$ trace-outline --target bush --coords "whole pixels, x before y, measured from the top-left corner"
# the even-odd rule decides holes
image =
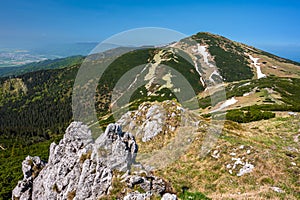
[[[276,114],[268,111],[263,111],[249,107],[247,111],[237,110],[232,110],[228,111],[226,115],[226,119],[240,123],[246,123],[254,121],[258,121],[263,119],[265,120],[267,119],[274,118]]]

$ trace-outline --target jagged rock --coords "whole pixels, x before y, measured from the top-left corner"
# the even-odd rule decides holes
[[[145,179],[144,178],[140,176],[135,175],[133,176],[128,176],[126,181],[128,186],[132,188],[136,185],[140,184],[145,182]]]
[[[36,157],[27,156],[25,160],[22,163],[22,168],[23,174],[25,178],[28,178],[32,176],[34,177],[37,176],[40,171],[45,165],[46,163],[39,158],[40,157],[34,156]]]
[[[119,123],[126,127],[129,131],[134,133],[136,136],[141,137],[143,142],[149,141],[150,140],[157,135],[163,131],[163,128],[165,120],[165,109],[160,105],[144,105],[140,106],[138,111],[132,116],[132,112],[129,112],[122,116],[122,118],[117,122]],[[134,121],[133,118],[136,119],[138,118],[142,121],[138,122],[135,119]]]
[[[11,198],[14,199],[27,199],[28,193],[31,193],[32,183],[32,178],[25,179],[25,178],[21,181],[19,181],[17,185],[12,192],[13,197]]]
[[[76,200],[87,199],[99,199],[101,196],[109,194],[111,188],[114,169],[122,170],[126,170],[130,169],[130,165],[135,162],[135,158],[138,147],[133,136],[129,133],[124,133],[119,125],[115,124],[110,124],[104,133],[97,139],[94,144],[91,132],[88,127],[80,122],[73,122],[67,129],[63,138],[58,144],[52,143],[50,147],[50,153],[47,165],[37,157],[27,157],[22,166],[24,179],[18,183],[12,194],[12,199],[37,199],[41,200],[58,199],[72,199]]]
[[[159,194],[163,193],[166,189],[166,187],[165,182],[161,179],[157,177],[153,177],[151,192],[152,190],[155,193]]]
[[[183,108],[173,101],[169,100],[160,103],[155,102],[153,103],[144,103],[140,105],[137,111],[130,111],[126,113],[119,119],[117,123],[121,124],[124,129],[132,133],[137,137],[141,138],[143,142],[149,141],[158,135],[162,133],[170,133],[175,131],[180,124],[180,120],[182,115],[185,111]]]
[[[166,190],[166,185],[164,181],[158,177],[152,176],[142,170],[144,169],[142,165],[135,162],[135,159],[138,147],[134,137],[131,133],[123,132],[120,125],[116,124],[109,124],[104,133],[93,142],[92,134],[88,127],[80,122],[73,122],[67,129],[63,138],[58,144],[52,143],[50,146],[50,153],[48,163],[41,161],[39,157],[27,157],[22,164],[24,179],[18,183],[12,194],[12,199],[22,199],[26,200],[33,199],[45,200],[58,199],[72,199],[76,200],[87,199],[98,199],[105,195],[108,195],[112,187],[113,175],[113,170],[125,171],[126,173],[122,176],[128,187],[133,188],[137,185],[146,192],[142,194],[137,192],[127,194],[123,199],[138,200],[150,199],[153,194],[163,194]],[[130,175],[131,164],[140,167],[142,173],[139,175]]]
[[[130,169],[131,164],[135,163],[136,155],[138,151],[138,146],[133,135],[127,132],[122,132],[121,126],[117,124],[109,124],[104,134],[103,134],[96,140],[95,144],[98,150],[98,155],[107,166],[112,169],[117,169],[121,171],[126,171]]]
[[[24,177],[24,179],[23,180],[18,182],[18,184],[14,189],[12,192],[12,194],[15,198],[24,199],[28,199],[30,196],[32,188],[33,183],[33,179],[38,175],[41,170],[42,170],[46,163],[36,156],[35,157],[27,156],[25,160],[22,163],[22,169]]]
[[[177,196],[175,194],[165,193],[161,199],[162,200],[177,200]]]

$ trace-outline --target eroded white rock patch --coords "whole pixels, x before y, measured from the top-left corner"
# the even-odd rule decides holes
[[[234,175],[239,176],[239,177],[252,172],[255,168],[254,163],[253,165],[253,161],[249,156],[252,154],[253,148],[254,147],[241,145],[238,147],[234,148],[231,150],[229,150],[228,155],[230,156],[230,160],[225,163],[225,167],[231,175]],[[217,150],[214,151],[220,152],[221,150],[219,149]],[[220,153],[218,156],[219,159],[220,155]],[[212,157],[214,157],[213,155],[212,153]]]
[[[238,102],[239,101],[234,98],[236,97],[232,97],[232,98],[227,100],[223,103],[216,109],[210,112],[211,113],[217,112],[222,110]]]

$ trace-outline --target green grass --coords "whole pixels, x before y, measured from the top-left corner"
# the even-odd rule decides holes
[[[250,108],[246,111],[240,110],[229,110],[226,114],[226,119],[229,120],[241,123],[246,123],[254,121],[265,120],[276,117],[275,116],[275,113],[270,112],[266,111],[262,111],[248,107]]]
[[[181,193],[179,196],[180,199],[185,200],[209,200],[211,199],[207,197],[203,194],[199,192],[191,193],[193,192],[184,191],[186,192]]]
[[[243,110],[252,109],[260,110],[265,111],[291,111],[300,112],[300,79],[294,78],[287,78],[269,77],[265,78],[256,80],[243,81],[236,83],[229,84],[225,89],[226,93],[226,98],[228,99],[232,97],[240,97],[244,94],[248,92],[252,92],[253,91],[257,93],[261,92],[263,97],[265,98],[263,104],[257,105],[251,105],[253,106],[243,108]],[[214,104],[211,103],[211,98],[212,97],[208,96],[199,100],[199,106],[202,108],[206,108],[210,106],[214,106],[221,101],[216,100]],[[279,104],[273,101],[266,93],[265,88],[271,88],[282,97],[278,100],[283,103]],[[223,93],[221,92],[217,92],[213,95],[217,97]],[[244,85],[245,83],[249,83],[248,85]]]

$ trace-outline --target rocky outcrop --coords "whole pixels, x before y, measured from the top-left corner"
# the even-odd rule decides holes
[[[22,163],[22,168],[23,174],[24,176],[23,181],[19,181],[17,186],[16,187],[13,191],[14,198],[15,197],[17,197],[21,199],[30,199],[32,191],[33,181],[34,179],[44,167],[46,163],[40,159],[41,158],[34,156],[36,157],[27,156],[25,160]]]
[[[118,124],[109,124],[105,131],[101,136],[96,139],[95,144],[96,150],[97,155],[102,162],[111,169],[117,169],[120,171],[126,171],[130,169],[132,163],[135,163],[135,158],[138,151],[138,146],[133,135],[128,132],[122,132],[121,126]]]
[[[164,133],[166,134],[173,133],[180,124],[182,115],[184,109],[177,103],[174,101],[168,100],[161,103],[156,102],[150,103],[148,102],[142,103],[136,111],[130,111],[124,114],[117,122],[122,125],[123,129],[132,133],[139,138],[144,142],[148,142],[149,141],[158,135]]]
[[[52,143],[50,147],[50,153],[48,163],[41,161],[39,157],[32,157],[28,156],[22,163],[22,168],[24,176],[23,180],[19,181],[12,193],[12,199],[20,199],[24,200],[35,199],[43,200],[56,199],[73,199],[77,200],[86,199],[99,199],[104,196],[109,194],[112,188],[112,183],[114,175],[114,170],[127,172],[123,176],[123,181],[127,186],[132,191],[135,185],[139,185],[146,193],[129,192],[123,199],[147,199],[154,194],[159,194],[163,195],[166,189],[165,182],[161,179],[154,176],[143,177],[138,175],[130,175],[131,164],[134,164],[142,169],[143,167],[136,164],[135,159],[138,148],[137,144],[133,135],[127,132],[122,132],[121,126],[117,124],[110,124],[104,133],[94,141],[92,138],[92,134],[88,127],[80,122],[73,122],[67,129],[63,138],[58,144]]]
[[[124,200],[140,200],[151,199],[152,194],[150,192],[144,193],[135,192],[127,194],[124,198]],[[174,194],[166,193],[162,196],[161,200],[177,200],[177,196]]]

